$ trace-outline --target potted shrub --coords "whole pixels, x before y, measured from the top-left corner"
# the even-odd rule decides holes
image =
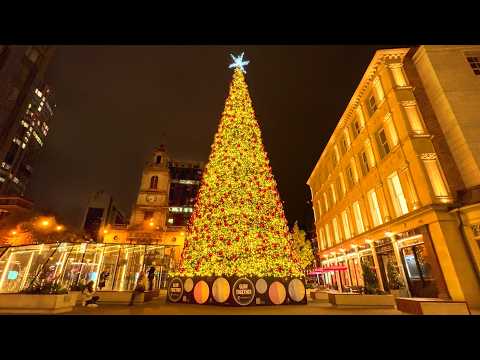
[[[403,295],[404,291],[404,285],[400,277],[400,275],[397,266],[392,263],[394,262],[389,261],[387,265],[387,274],[389,283],[390,293],[396,297],[400,297]]]
[[[58,295],[68,294],[68,290],[60,285],[61,284],[49,283],[45,283],[42,281],[36,281],[27,288],[21,291],[20,293],[27,294],[34,294],[45,295],[49,294]]]
[[[364,290],[365,294],[376,294],[379,292],[377,279],[376,272],[367,264],[363,262],[362,263],[362,268],[364,280]]]

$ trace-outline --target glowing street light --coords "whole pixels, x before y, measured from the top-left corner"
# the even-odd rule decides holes
[[[108,232],[107,228],[106,230],[105,228],[103,231],[104,234],[107,234]]]
[[[41,223],[42,226],[46,227],[50,225],[50,222],[47,220],[43,220]]]
[[[155,225],[153,221],[150,221],[149,224],[150,227],[153,227]]]
[[[63,230],[63,226],[62,225],[58,225],[57,227],[56,225],[56,230],[59,231]]]
[[[17,233],[17,231],[13,230],[11,232],[12,235],[16,235]]]

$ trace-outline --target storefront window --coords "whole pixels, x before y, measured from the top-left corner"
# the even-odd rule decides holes
[[[178,265],[175,259],[178,254],[177,246],[151,245],[103,244],[81,244],[61,243],[60,245],[54,244],[45,244],[2,248],[0,254],[0,292],[18,292],[26,288],[36,280],[42,282],[55,283],[69,289],[74,290],[90,281],[94,281],[99,290],[133,290],[140,272],[152,270],[154,277],[152,284],[152,289],[165,288],[169,271],[174,270]]]
[[[10,247],[2,256],[0,260],[0,292],[18,292],[29,286],[34,279],[39,277],[42,269],[56,249],[57,244],[49,245],[38,245],[14,247]]]
[[[432,275],[430,260],[424,244],[418,244],[412,246],[406,247],[402,249],[402,254],[406,276],[412,296],[417,297],[438,297],[438,291],[435,280]]]

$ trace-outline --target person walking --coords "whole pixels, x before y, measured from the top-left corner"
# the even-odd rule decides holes
[[[102,271],[101,275],[100,273],[99,285],[99,289],[102,290],[105,286],[109,276],[110,275],[108,271]]]
[[[134,301],[137,295],[138,295],[145,292],[146,288],[145,280],[146,278],[144,271],[140,272],[135,288],[132,294],[131,300],[129,304],[129,306],[133,306]]]
[[[82,292],[83,300],[83,305],[89,307],[97,307],[99,306],[95,303],[98,301],[99,297],[94,295],[95,294],[94,285],[94,281],[89,281],[86,286],[83,290]]]
[[[148,272],[148,290],[151,291],[153,290],[153,284],[155,276],[155,267],[153,266],[151,266]]]

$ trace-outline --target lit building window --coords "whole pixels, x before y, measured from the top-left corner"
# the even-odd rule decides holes
[[[351,188],[355,185],[355,181],[352,168],[351,166],[346,169],[347,176],[347,180],[350,188]]]
[[[328,204],[327,194],[325,193],[323,193],[323,197],[326,211],[330,210],[329,209],[329,202]]]
[[[336,144],[334,147],[334,152],[333,156],[334,160],[334,165],[335,167],[338,162],[339,162],[340,158],[339,151],[338,152],[338,147]]]
[[[415,133],[423,134],[424,130],[417,107],[415,106],[407,106],[404,108],[411,128],[411,130]]]
[[[336,179],[335,184],[335,190],[338,196],[339,201],[340,200],[344,197],[345,193],[344,193],[342,188],[341,187],[340,180],[338,179]]]
[[[390,146],[388,142],[387,137],[383,128],[381,128],[381,129],[377,131],[376,136],[378,146],[380,154],[381,154],[382,158],[387,155],[390,151]]]
[[[389,136],[389,138],[393,147],[397,145],[398,143],[398,136],[396,131],[391,113],[390,113],[385,116],[385,122],[386,126]]]
[[[158,183],[158,176],[152,176],[151,178],[150,185],[150,189],[157,189]]]
[[[346,153],[350,148],[351,143],[349,134],[347,128],[345,128],[343,132],[342,143],[343,152]]]
[[[173,224],[174,220],[173,218],[169,218],[168,221],[169,224]]]
[[[375,112],[377,109],[377,105],[376,100],[374,94],[371,94],[368,98],[367,102],[367,106],[369,111],[369,115],[372,116]]]
[[[402,64],[398,64],[390,66],[391,72],[396,86],[399,87],[404,87],[408,85],[406,79],[405,75],[403,71],[403,67]]]
[[[375,159],[371,143],[369,139],[368,138],[365,142],[365,149],[368,160],[370,167],[371,168],[375,167]]]
[[[336,243],[340,243],[340,236],[339,232],[338,223],[336,218],[333,218],[332,222],[334,233],[335,244]]]
[[[319,216],[321,217],[322,215],[322,211],[323,213],[322,209],[322,205],[320,200],[317,201],[319,212]]]
[[[334,185],[332,182],[330,185],[331,196],[332,198],[332,204],[335,204],[337,201],[336,193],[335,190]]]
[[[320,242],[320,249],[322,250],[326,248],[327,247],[325,243],[324,233],[322,228],[321,227],[319,232]]]
[[[372,217],[374,226],[377,226],[382,224],[383,222],[381,214],[377,197],[376,193],[374,189],[373,189],[368,192],[368,199],[370,210]]]
[[[345,237],[346,239],[350,239],[351,237],[351,232],[349,218],[347,210],[344,210],[342,213],[342,219],[344,230]]]
[[[347,190],[346,187],[344,176],[342,172],[340,172],[339,175],[340,182],[342,194],[342,196],[345,196]]]
[[[363,112],[361,107],[359,104],[356,109],[356,118],[358,121],[361,130],[362,129],[365,127],[365,121]]]
[[[445,197],[449,196],[448,188],[447,187],[445,178],[441,170],[437,159],[432,160],[423,160],[424,164],[434,192],[435,196],[441,197]]]
[[[361,167],[362,172],[364,176],[367,175],[370,170],[369,162],[367,156],[366,151],[362,151],[359,155]]]
[[[328,247],[330,247],[332,246],[330,230],[330,228],[328,222],[325,226],[325,235]]]
[[[358,201],[357,201],[353,203],[353,209],[355,220],[357,231],[358,234],[360,234],[364,232],[365,231],[361,212],[360,205]]]
[[[350,160],[350,167],[349,167],[351,175],[353,180],[353,184],[355,184],[358,182],[359,178],[358,174],[354,157],[353,156]]]
[[[382,102],[385,96],[384,97],[384,93],[380,79],[377,76],[373,82],[373,83],[377,97],[380,103]]]
[[[360,134],[363,129],[363,115],[361,112],[361,110],[359,106],[357,109],[357,113],[352,122],[351,125],[353,136],[355,138]]]
[[[35,131],[33,131],[33,134],[38,143],[42,146],[43,146],[43,142],[42,141]]]
[[[408,208],[407,204],[397,172],[395,172],[388,177],[388,181],[390,193],[397,217],[408,213]]]

